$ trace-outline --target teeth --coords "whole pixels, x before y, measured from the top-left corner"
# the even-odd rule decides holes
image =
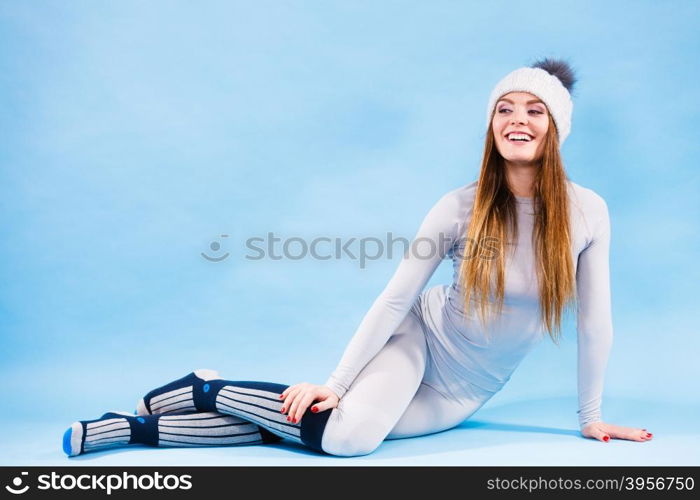
[[[512,133],[508,135],[509,140],[524,140],[528,142],[531,140],[530,137],[525,134],[517,133]]]

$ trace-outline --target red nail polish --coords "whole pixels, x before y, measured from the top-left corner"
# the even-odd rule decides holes
[[[651,437],[652,435],[652,433],[647,433],[647,437]]]
[[[292,423],[296,423],[296,419],[294,419],[293,418]]]
[[[607,442],[609,441],[609,436],[604,436],[603,439],[606,443]]]
[[[285,408],[283,407],[281,410],[282,414],[283,413],[285,412]]]
[[[318,411],[318,408],[316,407],[312,407],[311,409],[314,413]]]
[[[290,417],[287,417],[287,420],[288,422],[292,420],[291,419]]]

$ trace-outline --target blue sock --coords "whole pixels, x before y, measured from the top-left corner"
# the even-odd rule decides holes
[[[63,438],[63,450],[69,456],[74,456],[89,452],[135,444],[140,444],[163,447],[213,446],[259,444],[279,442],[281,438],[271,433],[265,429],[239,417],[212,412],[192,413],[177,415],[151,415],[137,416],[124,412],[107,412],[98,419],[74,422],[65,432]]]
[[[186,409],[205,412],[213,411],[236,416],[254,423],[266,429],[273,434],[305,445],[317,451],[325,453],[321,447],[321,441],[324,430],[332,409],[314,413],[308,407],[300,421],[295,423],[287,421],[287,415],[280,412],[284,404],[278,397],[290,386],[270,382],[248,381],[231,381],[221,379],[214,370],[196,370],[177,380],[149,392],[137,405],[137,414],[142,415],[177,412]]]

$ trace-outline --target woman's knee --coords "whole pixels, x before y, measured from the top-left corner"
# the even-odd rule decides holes
[[[348,457],[366,455],[375,451],[381,444],[392,427],[391,422],[378,410],[352,408],[354,411],[346,412],[340,407],[334,409],[325,427],[321,444],[323,451],[332,455]]]
[[[384,439],[385,435],[384,429],[370,421],[359,428],[354,428],[349,430],[345,429],[331,433],[324,433],[322,441],[322,449],[331,455],[347,457],[367,455],[372,453],[377,449]]]

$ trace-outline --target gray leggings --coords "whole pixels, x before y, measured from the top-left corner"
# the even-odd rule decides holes
[[[459,400],[447,396],[434,387],[439,386],[434,374],[421,319],[412,308],[394,333],[380,351],[360,372],[329,417],[322,438],[321,447],[327,453],[339,456],[352,456],[369,454],[377,448],[383,440],[418,436],[446,430],[459,424],[483,405],[484,400],[466,398]]]

